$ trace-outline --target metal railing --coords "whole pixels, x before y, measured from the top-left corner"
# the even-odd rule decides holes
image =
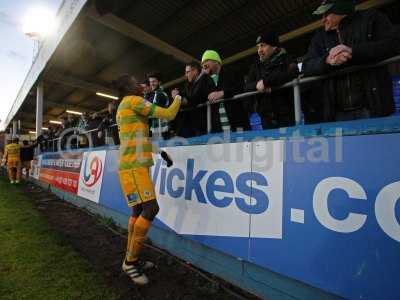
[[[400,55],[393,57],[375,64],[363,65],[346,68],[333,72],[329,74],[320,76],[304,77],[301,75],[290,82],[280,86],[272,88],[272,92],[274,91],[292,87],[293,91],[294,99],[293,99],[295,119],[295,124],[299,125],[301,121],[301,91],[300,86],[303,84],[310,83],[323,80],[330,78],[361,71],[364,70],[378,67],[391,64],[400,61]],[[196,108],[207,106],[207,132],[210,133],[212,129],[211,126],[211,105],[213,105],[246,98],[250,99],[251,96],[253,96],[265,94],[265,92],[256,91],[252,92],[249,92],[236,95],[230,98],[221,99],[212,103],[208,102],[198,105]]]
[[[299,125],[301,121],[301,85],[323,80],[368,69],[374,68],[391,64],[400,61],[400,55],[388,59],[375,64],[355,66],[339,70],[326,75],[320,76],[304,77],[301,75],[290,82],[280,86],[272,88],[272,92],[283,89],[289,88],[293,88],[293,99],[295,119],[295,124]],[[183,109],[186,111],[201,108],[207,106],[207,131],[209,134],[212,130],[211,113],[211,106],[216,104],[239,100],[250,99],[254,96],[265,94],[265,92],[255,91],[242,93],[229,98],[221,99],[212,103],[208,102],[203,103],[193,108],[187,109]],[[79,135],[85,135],[100,131],[97,127],[93,129],[82,132],[79,132],[76,136],[79,141]],[[161,123],[159,119],[158,123],[157,138],[162,138],[161,129]],[[52,143],[52,150],[55,150],[54,144],[64,137],[60,137],[49,141]],[[107,133],[110,128],[117,126],[116,124],[113,124],[105,129],[105,142],[107,142]],[[79,148],[78,143],[75,148]]]

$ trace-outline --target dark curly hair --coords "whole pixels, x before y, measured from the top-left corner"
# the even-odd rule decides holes
[[[118,79],[112,81],[112,86],[118,91],[119,95],[118,95],[120,100],[124,97],[128,95],[129,92],[128,87],[132,79],[136,80],[133,76],[125,74],[125,75],[120,76]]]
[[[147,81],[150,78],[155,78],[159,81],[162,81],[162,76],[161,72],[157,71],[153,71],[149,73],[146,75]]]

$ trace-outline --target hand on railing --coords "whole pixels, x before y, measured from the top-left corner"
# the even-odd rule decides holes
[[[256,87],[257,91],[267,93],[271,93],[272,91],[271,87],[266,87],[264,86],[264,82],[263,80],[259,80],[257,83]]]
[[[216,91],[214,92],[213,92],[208,95],[208,99],[210,103],[214,103],[219,100],[222,99],[223,99],[224,95],[224,91]]]
[[[259,81],[259,85],[257,82],[257,90],[236,95],[231,98],[223,99],[223,92],[215,92],[211,93],[207,102],[197,105],[199,106],[185,109],[183,111],[191,110],[207,106],[207,124],[208,132],[211,132],[211,105],[214,105],[223,102],[233,101],[246,98],[251,99],[250,97],[267,93],[272,93],[275,91],[287,88],[294,88],[294,102],[295,118],[296,124],[299,124],[301,116],[301,104],[300,85],[306,83],[318,81],[333,77],[355,72],[362,70],[386,65],[400,61],[400,55],[399,55],[375,64],[369,65],[354,66],[337,71],[324,76],[304,77],[300,75],[293,80],[283,85],[276,87],[269,87],[265,88],[262,81]],[[340,55],[344,52],[345,48],[341,48],[337,47],[331,54]],[[336,63],[342,63],[345,57],[337,58]],[[97,129],[88,130],[83,134],[99,130]],[[107,127],[109,128],[116,127],[118,124],[112,124]],[[61,138],[57,138],[50,141],[57,141]],[[174,93],[180,93],[176,88]],[[104,134],[99,132],[101,136]]]

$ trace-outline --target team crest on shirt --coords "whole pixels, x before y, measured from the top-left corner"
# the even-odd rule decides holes
[[[132,194],[129,194],[127,197],[129,201],[136,202],[138,200],[139,196],[137,192]]]
[[[145,189],[144,193],[145,197],[150,197],[151,196],[151,192],[150,191],[146,191]]]

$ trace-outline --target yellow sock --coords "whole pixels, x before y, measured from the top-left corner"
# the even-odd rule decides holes
[[[147,233],[151,226],[151,221],[148,220],[140,216],[136,221],[134,225],[133,236],[128,248],[127,251],[126,259],[130,262],[135,261],[138,259],[144,243],[145,242]]]
[[[130,246],[132,242],[133,238],[134,228],[135,222],[137,221],[137,217],[135,217],[131,216],[129,219],[128,226],[128,230],[127,247],[127,253],[129,248],[130,250]]]

